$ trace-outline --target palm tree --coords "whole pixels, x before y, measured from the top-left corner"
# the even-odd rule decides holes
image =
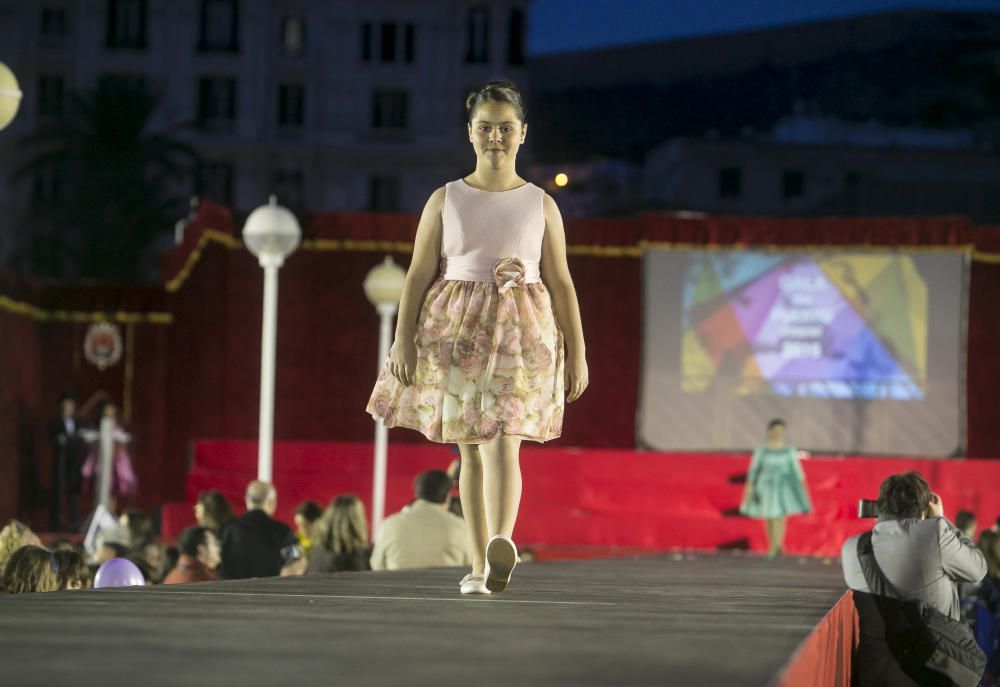
[[[153,242],[171,231],[175,220],[185,214],[190,178],[199,160],[196,151],[177,137],[187,124],[162,132],[151,131],[151,122],[159,100],[141,80],[104,79],[94,91],[70,97],[65,117],[42,124],[35,132],[18,142],[28,161],[13,174],[12,181],[34,180],[33,201],[24,225],[22,248],[31,255],[32,271],[44,276],[101,280],[132,281],[143,277],[142,266]]]

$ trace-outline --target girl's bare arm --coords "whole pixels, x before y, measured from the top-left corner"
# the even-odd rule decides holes
[[[544,199],[545,231],[543,238],[541,268],[542,278],[550,294],[554,313],[565,339],[567,352],[566,370],[567,376],[567,401],[572,402],[582,394],[589,382],[586,361],[586,353],[578,300],[567,263],[565,232],[560,212],[554,200],[547,194]]]
[[[400,302],[393,347],[390,357],[390,373],[405,384],[411,384],[416,362],[414,339],[417,318],[424,296],[439,270],[442,229],[441,211],[444,203],[445,190],[442,186],[432,194],[425,205],[417,229],[411,261],[406,276]]]

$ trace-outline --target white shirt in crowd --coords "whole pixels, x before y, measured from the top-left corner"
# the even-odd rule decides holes
[[[472,565],[465,522],[439,504],[417,499],[409,508],[386,519],[377,533],[371,558],[372,570],[388,570]]]

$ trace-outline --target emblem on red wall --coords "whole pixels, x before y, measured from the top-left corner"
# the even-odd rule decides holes
[[[114,365],[120,361],[123,351],[123,346],[121,333],[117,325],[107,322],[101,322],[90,325],[84,340],[84,353],[87,360],[102,370]]]

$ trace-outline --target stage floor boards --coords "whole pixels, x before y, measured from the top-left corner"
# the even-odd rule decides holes
[[[461,597],[456,584],[466,570],[443,569],[280,578],[147,588],[0,596],[1,683],[5,685],[276,685],[427,686],[630,685],[765,685],[781,669],[798,645],[845,591],[838,561],[790,558],[774,561],[725,553],[626,559],[521,564],[507,593],[490,597]]]

